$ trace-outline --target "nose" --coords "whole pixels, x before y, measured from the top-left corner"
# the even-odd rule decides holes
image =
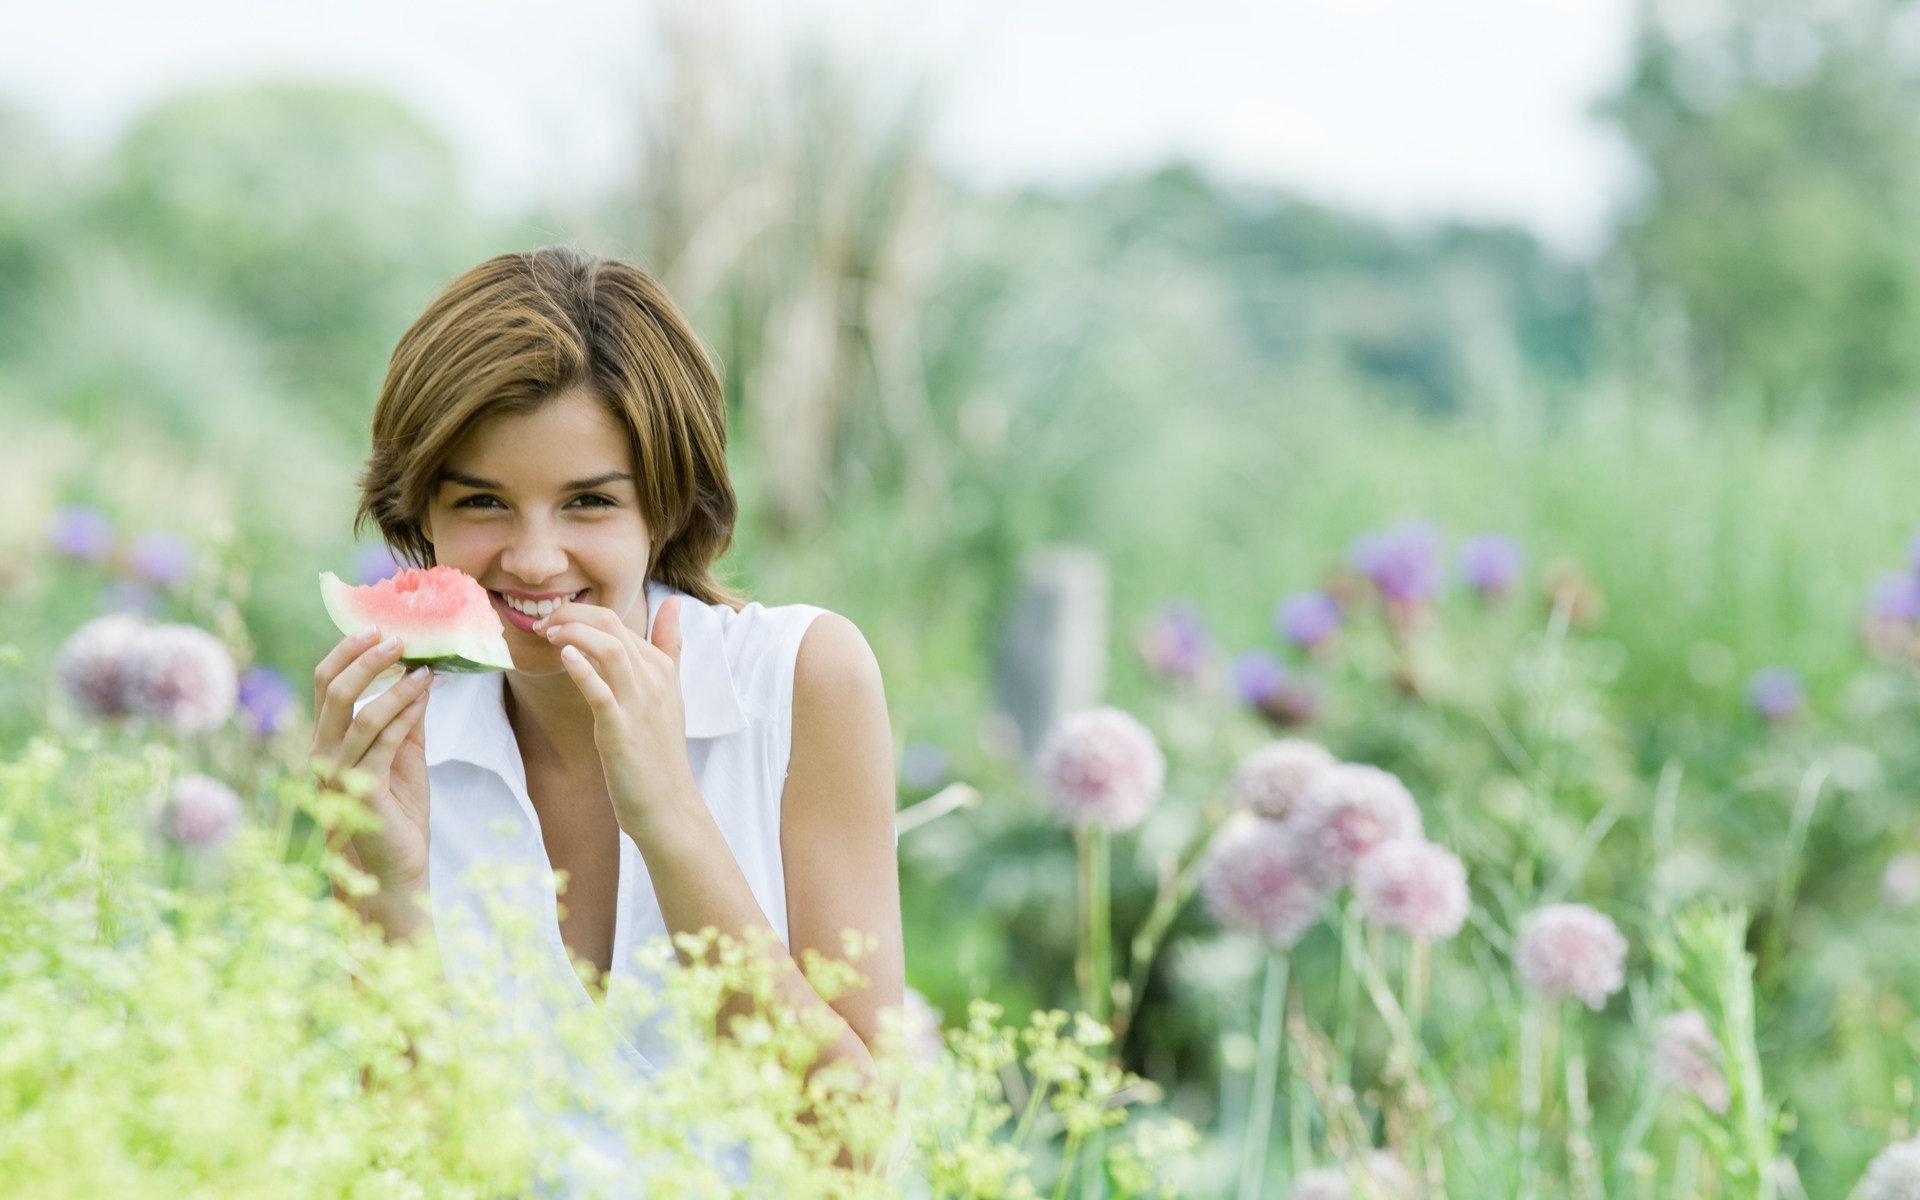
[[[568,568],[569,555],[553,522],[537,517],[531,517],[516,523],[513,536],[501,553],[500,568],[532,589],[564,573]]]

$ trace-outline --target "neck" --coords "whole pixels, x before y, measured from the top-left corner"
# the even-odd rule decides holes
[[[562,671],[544,675],[528,675],[516,671],[507,673],[505,708],[523,757],[557,757],[568,762],[591,761],[596,754],[593,712],[569,675]]]

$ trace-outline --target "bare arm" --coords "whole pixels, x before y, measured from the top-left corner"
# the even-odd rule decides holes
[[[786,866],[791,949],[782,988],[794,1005],[824,1011],[839,1030],[821,1057],[871,1069],[870,1041],[878,1035],[880,1008],[899,1005],[902,991],[899,903],[893,856],[891,744],[878,668],[858,631],[841,617],[818,618],[802,641],[796,668],[791,766],[783,798],[782,848]],[[605,609],[566,604],[548,619],[548,638],[565,647],[561,660],[595,713],[595,734],[620,824],[642,852],[668,929],[676,934],[712,927],[732,936],[772,929],[695,784],[685,752],[685,722],[678,681],[678,600],[670,598],[656,616],[651,640],[642,642]],[[874,934],[879,950],[859,964],[870,985],[827,1005],[793,963],[807,948],[840,957],[845,928]]]

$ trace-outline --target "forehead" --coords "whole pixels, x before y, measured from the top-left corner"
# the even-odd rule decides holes
[[[482,418],[459,439],[446,461],[444,468],[513,484],[585,478],[612,472],[632,470],[632,452],[628,430],[600,400],[584,389],[573,389],[530,412],[501,414]]]

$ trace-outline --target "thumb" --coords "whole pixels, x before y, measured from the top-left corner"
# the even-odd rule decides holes
[[[679,625],[680,597],[670,596],[662,600],[656,613],[649,640],[657,648],[666,654],[672,661],[677,673],[680,663],[682,641]]]

